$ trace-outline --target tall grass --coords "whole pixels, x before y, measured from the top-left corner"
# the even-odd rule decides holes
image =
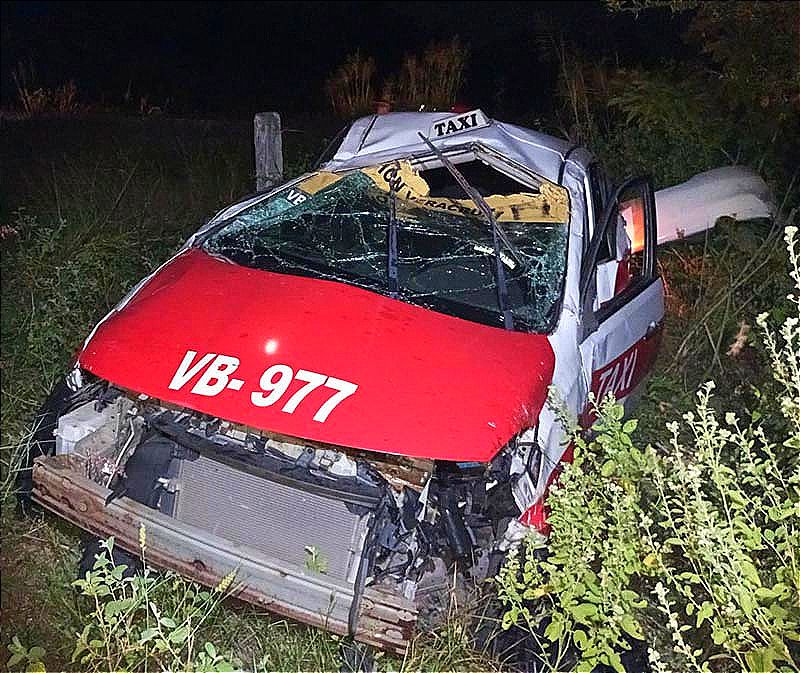
[[[395,96],[397,107],[403,109],[447,110],[457,102],[457,97],[464,80],[464,75],[469,53],[467,48],[456,37],[447,42],[434,43],[428,46],[421,55],[407,54],[404,58],[398,75]]]
[[[374,59],[357,52],[349,55],[346,59],[326,81],[325,89],[334,112],[343,119],[349,119],[366,114],[372,109],[375,100],[373,84],[376,68]]]
[[[579,142],[591,147],[597,136],[608,131],[610,124],[608,109],[596,102],[608,100],[610,95],[613,73],[606,63],[584,58],[575,48],[568,45],[563,38],[551,38],[548,41],[558,63],[558,73],[556,93],[559,104],[559,121],[564,135],[574,142]]]
[[[149,134],[164,131],[148,122],[111,130],[95,122],[52,120],[37,122],[12,122],[4,139],[3,206],[12,210],[1,212],[0,225],[3,260],[0,315],[2,352],[0,477],[4,504],[13,491],[15,470],[26,451],[29,424],[42,401],[67,366],[94,324],[141,278],[169,257],[186,237],[221,206],[252,189],[248,130],[241,146],[222,151],[212,139],[173,136],[173,147],[145,142]],[[59,142],[46,145],[30,141],[40,133],[42,138],[58,137]],[[29,154],[28,143],[34,144],[37,152]]]
[[[340,118],[350,119],[371,112],[376,105],[375,90],[380,91],[380,100],[394,110],[424,110],[428,111],[449,110],[457,100],[458,93],[463,85],[469,50],[455,37],[449,41],[430,44],[422,53],[409,53],[405,55],[397,72],[386,76],[378,89],[374,88],[376,69],[374,59],[359,52],[350,55],[327,80],[325,90],[334,111]]]
[[[18,103],[23,117],[29,119],[51,116],[75,116],[86,108],[79,103],[77,86],[74,81],[70,80],[55,88],[48,88],[36,85],[36,71],[32,62],[25,63],[19,62],[12,70],[11,74],[16,88]]]

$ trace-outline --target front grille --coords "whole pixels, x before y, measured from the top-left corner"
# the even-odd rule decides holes
[[[194,460],[182,460],[179,470],[179,488],[174,508],[175,517],[183,522],[211,532],[237,545],[245,545],[297,566],[318,569],[324,563],[326,575],[354,583],[367,531],[369,514],[353,514],[342,501],[254,475],[202,456]],[[311,563],[308,548],[316,550],[316,565]]]

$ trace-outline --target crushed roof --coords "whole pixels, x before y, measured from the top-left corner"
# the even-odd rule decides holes
[[[340,170],[378,164],[395,158],[430,154],[430,150],[419,136],[420,131],[442,150],[477,143],[490,148],[526,166],[546,179],[556,182],[567,154],[573,146],[570,142],[519,126],[488,119],[484,125],[435,138],[434,125],[464,117],[477,111],[466,113],[440,112],[427,113],[401,112],[370,116],[359,119],[353,123],[333,158],[321,168],[328,170]]]

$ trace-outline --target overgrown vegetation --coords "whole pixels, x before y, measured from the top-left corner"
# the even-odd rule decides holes
[[[716,411],[712,404],[713,383],[705,384],[698,393],[696,407],[668,425],[669,435],[663,444],[641,448],[631,439],[637,421],[623,421],[623,408],[610,398],[600,402],[596,436],[589,441],[575,433],[575,463],[566,467],[549,498],[552,533],[546,546],[531,541],[522,552],[513,553],[498,578],[501,599],[507,607],[504,626],[523,622],[541,642],[543,660],[552,663],[577,651],[577,670],[589,671],[601,663],[623,671],[619,652],[629,648],[631,639],[647,641],[654,671],[792,671],[800,666],[800,339],[800,267],[796,226],[785,229],[794,285],[790,300],[793,309],[775,332],[764,314],[758,317],[770,363],[781,392],[768,420],[755,410],[744,416]]]
[[[795,2],[666,2],[649,0],[633,2],[607,2],[611,9],[618,12],[660,12],[666,22],[671,12],[690,15],[684,39],[696,52],[696,58],[647,67],[623,62],[612,51],[604,58],[588,57],[575,41],[553,29],[538,36],[545,55],[557,64],[559,76],[558,93],[561,103],[552,124],[565,135],[588,144],[619,178],[626,174],[651,173],[658,188],[681,182],[697,172],[725,164],[742,163],[751,165],[778,185],[778,192],[785,193],[796,170],[800,139],[796,131],[800,101],[800,70],[796,61],[800,40],[800,9]]]
[[[174,573],[155,573],[146,563],[146,529],[142,527],[139,534],[141,568],[134,569],[113,560],[114,538],[102,541],[92,569],[73,583],[79,597],[77,607],[83,628],[77,637],[70,661],[82,670],[100,671],[115,670],[145,670],[149,665],[165,670],[233,671],[233,664],[218,653],[214,644],[200,637],[202,626],[219,605],[233,585],[235,573],[228,575],[210,592]]]
[[[662,188],[719,165],[744,162],[763,172],[781,197],[774,224],[721,225],[702,242],[660,251],[660,265],[667,293],[667,337],[658,372],[651,380],[639,422],[622,422],[621,409],[610,400],[600,401],[601,420],[591,441],[576,437],[576,462],[565,471],[550,498],[552,534],[547,552],[534,542],[512,557],[500,576],[501,596],[507,607],[505,626],[522,624],[538,645],[540,664],[555,670],[590,670],[599,662],[621,671],[621,653],[646,646],[655,671],[791,671],[800,667],[800,471],[797,448],[800,436],[796,407],[800,379],[797,287],[786,297],[786,257],[781,224],[785,225],[793,282],[797,284],[796,217],[798,71],[796,61],[800,10],[795,3],[636,3],[613,3],[619,11],[693,11],[686,38],[702,55],[697,61],[644,69],[587,61],[574,46],[562,42],[557,50],[562,106],[557,125],[592,146],[616,175],[650,173]],[[761,340],[752,337],[758,306],[769,308],[769,320],[760,316]],[[767,329],[768,322],[780,324],[780,337]],[[725,385],[702,384],[713,376]]]
[[[375,111],[377,102],[394,111],[424,109],[428,111],[449,110],[456,101],[460,89],[463,83],[468,51],[456,37],[447,42],[432,43],[420,54],[409,53],[405,55],[397,73],[384,77],[380,86],[375,86],[376,68],[374,59],[357,52],[349,56],[327,81],[325,89],[334,112],[343,119],[352,119]],[[380,101],[376,100],[375,91],[380,91]]]
[[[11,78],[16,94],[16,101],[0,111],[0,117],[7,117],[13,119],[68,119],[100,114],[121,114],[144,117],[161,115],[167,112],[172,100],[167,98],[159,103],[154,102],[148,93],[134,95],[130,80],[126,90],[119,96],[103,96],[103,100],[88,102],[83,96],[74,78],[53,86],[49,86],[41,82],[33,57],[26,60],[18,62],[11,70]]]

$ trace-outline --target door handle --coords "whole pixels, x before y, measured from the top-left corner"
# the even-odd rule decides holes
[[[644,339],[648,340],[660,332],[661,328],[661,322],[651,321],[647,328]]]

